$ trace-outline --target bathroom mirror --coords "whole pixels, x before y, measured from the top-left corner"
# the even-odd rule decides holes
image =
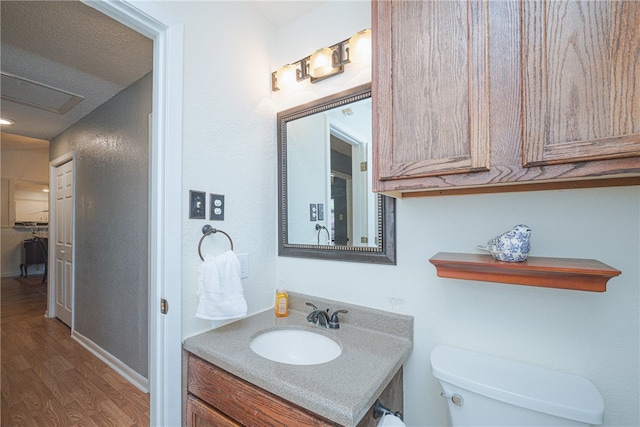
[[[287,256],[375,263],[395,264],[395,199],[372,192],[371,150],[372,130],[371,85],[367,84],[307,104],[278,113],[279,195],[279,256]]]
[[[15,180],[6,184],[9,191],[8,203],[5,207],[5,201],[3,197],[3,203],[2,212],[8,215],[10,225],[17,226],[47,226],[49,219],[49,202],[48,183],[44,182],[39,182]],[[3,182],[3,190],[5,186]]]

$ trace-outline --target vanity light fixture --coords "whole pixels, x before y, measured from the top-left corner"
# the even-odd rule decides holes
[[[338,69],[341,65],[334,66],[333,56],[334,52],[331,48],[322,48],[313,53],[310,57],[309,62],[309,73],[312,78],[319,79],[328,77],[334,70],[334,68]],[[344,71],[341,67],[339,72]]]
[[[0,125],[11,125],[15,124],[15,121],[12,120],[7,118],[1,117],[0,118]]]
[[[371,53],[372,49],[371,40],[371,29],[367,29],[359,32],[349,39],[350,63],[371,63]]]
[[[272,81],[277,81],[280,88],[284,89],[293,86],[297,81],[297,66],[292,64],[288,64],[283,66],[276,72],[274,77],[272,77]]]
[[[293,63],[285,65],[272,73],[272,91],[277,91],[309,78],[311,83],[314,83],[340,73],[344,72],[344,65],[353,62],[363,63],[370,60],[371,52],[371,30],[367,29],[359,32],[349,39],[344,40],[332,46],[319,49],[311,55]]]

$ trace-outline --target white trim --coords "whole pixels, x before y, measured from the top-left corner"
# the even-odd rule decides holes
[[[150,205],[149,302],[149,360],[150,426],[182,426],[182,403],[181,276],[181,215],[180,204],[182,188],[181,168],[182,146],[183,25],[152,2],[140,2],[135,6],[127,1],[103,0],[81,0],[86,4],[152,39],[154,43],[153,94],[153,121],[150,180]],[[159,305],[162,297],[170,303],[167,315],[160,314]]]
[[[348,127],[341,123],[337,123],[330,120],[330,134],[335,136],[340,139],[348,143],[353,146],[359,146],[367,143],[367,139],[362,136]]]
[[[139,389],[145,393],[149,393],[149,382],[146,378],[130,368],[120,360],[86,337],[74,330],[71,335],[71,338],[78,342],[83,347],[114,370]]]

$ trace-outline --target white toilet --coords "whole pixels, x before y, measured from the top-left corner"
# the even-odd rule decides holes
[[[432,373],[439,381],[443,391],[442,396],[448,399],[448,405],[452,426],[585,426],[602,424],[604,416],[604,402],[602,396],[591,382],[582,377],[563,373],[447,346],[437,346],[431,354]]]

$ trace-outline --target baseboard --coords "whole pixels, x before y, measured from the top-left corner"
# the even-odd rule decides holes
[[[145,393],[149,393],[149,380],[133,370],[114,356],[87,338],[75,331],[73,331],[71,337],[90,352],[105,363],[132,384]]]
[[[19,277],[21,274],[21,272],[19,271],[15,272],[2,272],[1,276],[2,278],[11,277],[11,278],[15,277]]]
[[[19,271],[3,271],[0,276],[0,277],[5,278],[9,277],[13,278],[16,277],[20,277],[22,274],[22,272],[18,270]],[[36,276],[41,275],[44,273],[44,269],[40,270],[32,270],[28,271],[28,275],[31,276]]]

